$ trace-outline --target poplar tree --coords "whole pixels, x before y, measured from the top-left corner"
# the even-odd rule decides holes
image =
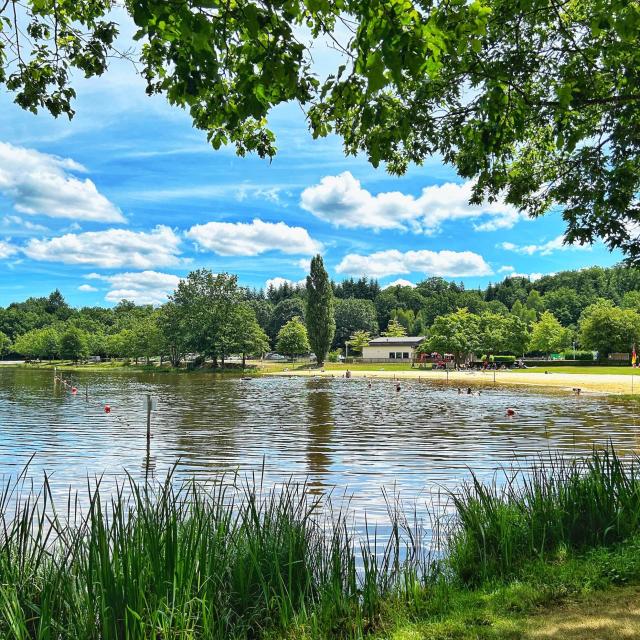
[[[318,365],[322,366],[332,343],[336,327],[334,312],[334,298],[330,280],[324,266],[322,257],[318,254],[311,260],[310,271],[306,281],[307,301],[306,323],[310,344],[316,356]]]

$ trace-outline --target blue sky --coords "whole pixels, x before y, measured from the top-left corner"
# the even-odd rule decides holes
[[[299,106],[289,104],[275,110],[270,121],[278,139],[279,154],[271,163],[255,157],[237,158],[232,149],[212,150],[184,112],[166,104],[162,97],[148,98],[130,63],[118,62],[104,78],[78,81],[77,116],[71,121],[22,112],[5,92],[0,99],[0,306],[59,288],[72,305],[112,304],[124,297],[143,303],[160,303],[180,278],[196,267],[237,273],[243,285],[262,287],[270,279],[302,280],[311,254],[321,252],[332,278],[374,276],[384,285],[399,279],[415,283],[434,274],[464,282],[468,287],[485,286],[510,274],[544,274],[596,264],[605,266],[617,263],[621,256],[597,245],[589,249],[562,247],[563,226],[559,212],[531,222],[507,206],[471,207],[466,204],[469,186],[436,157],[398,179],[368,165],[364,158],[345,158],[337,137],[314,141],[308,132]]]

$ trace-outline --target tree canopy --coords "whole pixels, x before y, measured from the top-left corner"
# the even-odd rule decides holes
[[[275,106],[294,100],[304,107],[311,132],[317,138],[334,132],[343,138],[345,154],[365,153],[374,167],[384,162],[389,171],[397,174],[437,153],[473,184],[472,202],[501,199],[535,217],[561,205],[569,242],[589,243],[601,236],[610,248],[620,248],[632,259],[640,259],[638,238],[640,174],[640,48],[640,4],[626,0],[472,0],[408,0],[402,3],[385,0],[266,1],[262,0],[127,0],[125,6],[137,28],[135,51],[119,51],[113,0],[8,1],[2,5],[3,39],[0,43],[0,79],[22,108],[72,116],[75,93],[71,79],[74,68],[89,77],[103,74],[111,56],[128,56],[140,62],[149,94],[164,94],[170,103],[185,109],[215,148],[232,143],[240,155],[253,151],[266,158],[276,154],[276,141],[267,119]],[[327,40],[343,59],[326,77],[319,77],[313,65],[314,45]]]

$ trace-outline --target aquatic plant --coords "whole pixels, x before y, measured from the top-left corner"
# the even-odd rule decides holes
[[[544,460],[525,472],[508,474],[505,482],[482,483],[476,476],[453,496],[457,517],[447,542],[449,566],[463,582],[480,582],[486,578],[512,576],[525,563],[536,558],[544,558],[567,549],[580,551],[589,548],[614,544],[636,534],[640,523],[640,469],[638,458],[622,460],[610,446],[602,450],[596,450],[586,459],[568,460],[556,455]]]

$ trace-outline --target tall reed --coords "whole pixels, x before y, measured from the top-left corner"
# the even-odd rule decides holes
[[[475,477],[453,496],[457,513],[455,525],[448,538],[448,562],[455,575],[465,582],[476,583],[488,578],[512,576],[524,563],[536,558],[544,558],[565,548],[576,550],[616,543],[638,532],[640,521],[640,469],[638,457],[623,462],[611,447],[595,451],[585,459],[568,461],[558,456],[542,462],[525,473],[508,475],[504,484],[481,482]]]
[[[160,485],[139,484],[130,478],[105,500],[98,484],[88,489],[88,506],[83,509],[75,496],[69,494],[63,513],[57,512],[47,477],[40,492],[19,482],[6,483],[0,499],[0,637],[13,639],[64,640],[213,639],[256,638],[275,635],[298,625],[311,636],[360,637],[377,623],[385,598],[409,596],[405,574],[419,575],[421,556],[398,522],[392,523],[387,545],[382,551],[373,538],[354,540],[346,513],[323,511],[304,486],[290,482],[264,493],[258,481],[219,483],[203,487],[193,483],[178,483],[171,475]]]

